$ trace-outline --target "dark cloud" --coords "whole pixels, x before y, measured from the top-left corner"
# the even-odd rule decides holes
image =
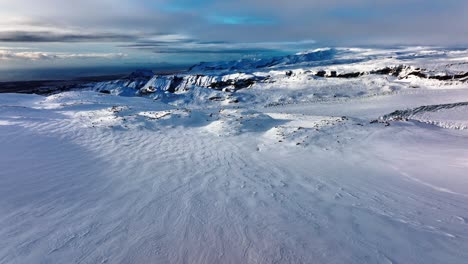
[[[133,44],[120,46],[133,49],[149,51],[153,53],[160,54],[226,54],[235,54],[258,53],[262,53],[280,51],[272,48],[268,48],[242,47],[238,45],[224,46],[228,43],[219,43],[215,44],[207,43],[203,44],[203,43],[190,42],[189,44],[194,44],[192,45],[184,45],[184,43],[166,43],[144,44]]]
[[[332,42],[345,45],[351,43],[371,44],[392,41],[413,43],[418,39],[424,44],[435,44],[468,42],[468,15],[468,2],[459,0],[400,0],[386,1],[364,0],[294,0],[290,1],[278,0],[227,0],[223,1],[205,0],[93,0],[83,0],[76,2],[53,0],[34,1],[30,0],[0,0],[2,7],[0,11],[3,21],[10,16],[27,18],[28,23],[11,22],[10,26],[18,27],[16,35],[1,37],[0,41],[28,41],[32,42],[59,41],[69,42],[84,41],[132,41],[136,33],[149,35],[155,32],[170,32],[187,36],[198,41],[256,42],[275,41],[295,41],[305,39],[315,39],[322,42]],[[18,34],[30,32],[20,26],[32,27],[36,25],[47,25],[51,27],[78,30],[81,34],[71,34],[63,36],[51,30],[48,34]],[[5,28],[0,20],[0,32]],[[87,32],[91,29],[98,33]]]
[[[110,33],[106,33],[90,34],[91,33],[79,34],[59,33],[46,31],[40,32],[12,31],[5,32],[0,32],[0,42],[122,42],[135,41],[141,36],[131,35]]]
[[[197,50],[191,49],[167,49],[165,50],[153,50],[154,53],[167,54],[236,54],[257,53],[276,52],[278,51],[267,49],[221,49],[217,50],[213,49],[195,49]]]
[[[181,40],[173,39],[175,40],[159,41],[143,41],[119,46],[124,48],[148,51],[159,54],[197,54],[195,53],[204,54],[244,54],[265,53],[278,52],[287,49],[304,49],[315,43],[315,41],[283,42],[254,42],[250,43],[219,41],[199,41],[192,39],[179,39]]]

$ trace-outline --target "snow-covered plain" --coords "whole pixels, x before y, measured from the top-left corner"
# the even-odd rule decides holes
[[[139,77],[135,82],[130,79],[89,85],[85,89],[46,96],[19,94],[0,94],[0,263],[455,263],[468,263],[468,231],[468,83],[463,75],[468,71],[468,51],[418,47],[394,49],[323,49],[270,60],[198,64],[190,72],[176,76],[148,76],[147,83]],[[388,66],[392,72],[396,65],[404,65],[397,73],[370,73]],[[333,73],[363,72],[359,76],[336,78]]]

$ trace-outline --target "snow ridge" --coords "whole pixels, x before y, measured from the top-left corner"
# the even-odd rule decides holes
[[[468,102],[458,102],[460,103],[445,104],[421,106],[413,109],[395,111],[387,115],[383,116],[379,119],[386,122],[390,121],[413,120],[445,128],[463,130],[468,128]]]

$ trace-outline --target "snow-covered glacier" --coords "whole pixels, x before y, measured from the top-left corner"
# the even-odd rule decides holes
[[[200,63],[183,72],[160,75],[141,70],[114,81],[79,83],[68,91],[37,94],[0,94],[0,263],[454,263],[466,263],[468,254],[468,50],[433,47],[398,47],[394,48],[324,48],[281,57],[219,62]]]

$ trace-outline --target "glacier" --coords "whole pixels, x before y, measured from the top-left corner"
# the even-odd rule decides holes
[[[200,63],[183,72],[162,75],[143,70],[115,80],[75,84],[65,91],[54,91],[47,87],[32,94],[0,93],[0,263],[454,263],[465,263],[468,258],[468,129],[468,50],[437,47],[397,47],[393,48],[324,48],[276,58]]]

